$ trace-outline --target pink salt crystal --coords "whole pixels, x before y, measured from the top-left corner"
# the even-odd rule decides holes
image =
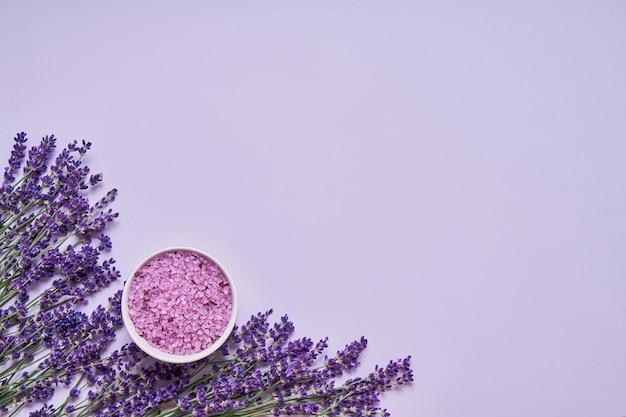
[[[178,250],[160,254],[152,258],[139,268],[132,279],[128,296],[129,315],[138,334],[154,347],[166,353],[181,355],[186,355],[199,352],[208,348],[221,336],[230,321],[233,300],[230,285],[222,270],[211,260],[195,252],[184,250]]]

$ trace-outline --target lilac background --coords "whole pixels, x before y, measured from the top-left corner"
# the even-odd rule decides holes
[[[332,352],[364,334],[370,341],[360,373],[392,358],[412,354],[416,377],[412,386],[385,396],[384,405],[396,416],[526,417],[531,416],[597,417],[626,415],[626,162],[626,2],[618,1],[433,2],[382,1],[294,2],[108,2],[107,6],[81,2],[3,2],[0,6],[0,150],[6,161],[14,133],[26,130],[33,143],[46,134],[56,134],[62,143],[85,138],[95,143],[88,164],[105,175],[105,186],[121,190],[114,207],[122,214],[111,232],[119,268],[127,274],[143,256],[166,245],[193,245],[214,253],[229,269],[239,286],[242,319],[269,307],[294,319],[299,336],[330,337]]]

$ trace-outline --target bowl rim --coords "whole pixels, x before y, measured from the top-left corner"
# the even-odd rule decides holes
[[[153,252],[142,259],[135,267],[128,276],[124,284],[121,301],[122,313],[122,318],[126,329],[131,338],[137,345],[142,350],[150,356],[160,361],[172,363],[190,363],[207,357],[219,350],[228,339],[235,326],[238,312],[238,297],[235,285],[229,272],[219,260],[213,255],[201,249],[195,247],[182,245],[184,246],[171,246],[162,248]],[[180,355],[164,352],[150,345],[136,330],[129,313],[128,304],[129,293],[133,278],[136,272],[150,260],[161,254],[176,251],[187,251],[196,253],[205,257],[213,262],[220,268],[227,280],[231,289],[232,301],[231,317],[224,331],[218,339],[210,346],[202,351],[187,355]]]

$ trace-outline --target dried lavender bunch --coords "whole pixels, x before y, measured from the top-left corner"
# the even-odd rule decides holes
[[[27,403],[50,400],[58,384],[69,384],[90,353],[92,360],[114,337],[114,330],[122,325],[114,299],[108,308],[98,307],[89,315],[78,311],[73,307],[87,303],[89,296],[106,287],[120,276],[112,259],[101,259],[101,255],[112,246],[103,229],[118,215],[105,207],[115,199],[116,189],[111,190],[101,199],[92,205],[84,194],[102,181],[102,174],[92,175],[82,160],[92,144],[73,142],[56,154],[56,139],[52,136],[45,136],[39,144],[27,149],[27,136],[20,132],[16,137],[0,189],[0,411],[16,413]]]
[[[292,339],[295,328],[286,315],[273,325],[268,321],[271,310],[251,317],[247,323],[234,330],[228,342],[217,355],[191,364],[183,365],[151,361],[131,343],[106,360],[95,378],[91,376],[91,389],[86,400],[66,407],[65,411],[78,417],[91,416],[141,416],[158,417],[181,416],[230,416],[301,415],[358,417],[390,414],[379,406],[381,393],[412,381],[413,377],[409,357],[391,361],[384,367],[377,366],[368,376],[348,379],[338,384],[338,377],[359,367],[359,357],[368,342],[363,338],[348,345],[332,357],[322,356],[327,346],[327,338],[314,343],[310,338]],[[90,384],[86,382],[75,389],[87,389]]]

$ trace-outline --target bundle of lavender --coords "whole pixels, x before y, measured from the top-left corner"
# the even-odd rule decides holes
[[[103,180],[101,174],[89,176],[89,170],[81,161],[91,144],[73,142],[60,152],[46,173],[55,147],[54,137],[46,137],[26,154],[26,135],[18,134],[0,192],[0,413],[15,416],[27,413],[32,417],[55,416],[144,416],[149,417],[198,416],[243,417],[292,415],[345,416],[357,417],[390,414],[380,406],[380,394],[412,381],[410,357],[390,361],[365,376],[341,380],[343,375],[359,367],[359,358],[367,343],[365,337],[353,342],[332,356],[325,355],[327,339],[314,342],[309,338],[294,339],[295,325],[285,316],[275,323],[269,321],[270,311],[252,316],[244,325],[235,328],[228,341],[216,355],[190,364],[171,364],[151,359],[132,342],[109,354],[105,352],[122,325],[120,291],[111,297],[107,307],[99,306],[89,313],[81,312],[90,296],[105,288],[119,276],[112,259],[100,260],[102,253],[111,247],[110,239],[102,232],[117,215],[105,207],[114,199],[116,191],[112,190],[92,206],[83,193]],[[61,399],[53,395],[59,385],[66,387],[68,395]]]
[[[101,254],[112,246],[103,229],[118,215],[105,207],[115,198],[116,190],[111,190],[92,206],[84,194],[102,181],[102,174],[92,175],[82,160],[91,146],[89,142],[73,143],[56,153],[56,138],[46,135],[38,145],[27,150],[25,133],[19,133],[16,138],[0,190],[0,411],[17,415],[27,403],[51,400],[58,385],[69,385],[84,364],[88,363],[108,345],[121,325],[121,319],[116,308],[98,307],[89,314],[78,311],[92,295],[105,288],[119,276],[112,259],[101,259]]]
[[[381,393],[412,381],[410,357],[391,361],[385,367],[377,367],[365,377],[350,378],[339,384],[337,378],[359,366],[359,357],[367,344],[365,337],[351,343],[331,357],[323,354],[327,346],[327,340],[323,339],[315,343],[309,338],[292,339],[295,329],[293,324],[286,315],[273,324],[268,321],[271,310],[251,317],[248,322],[233,332],[227,345],[215,356],[189,364],[174,364],[151,361],[133,344],[128,344],[103,361],[101,366],[88,376],[95,388],[88,391],[87,399],[67,407],[66,412],[76,412],[76,416],[140,416],[159,417],[182,416],[238,416],[247,417],[273,415],[360,416],[391,415],[379,405]],[[86,382],[76,390],[88,388]]]

